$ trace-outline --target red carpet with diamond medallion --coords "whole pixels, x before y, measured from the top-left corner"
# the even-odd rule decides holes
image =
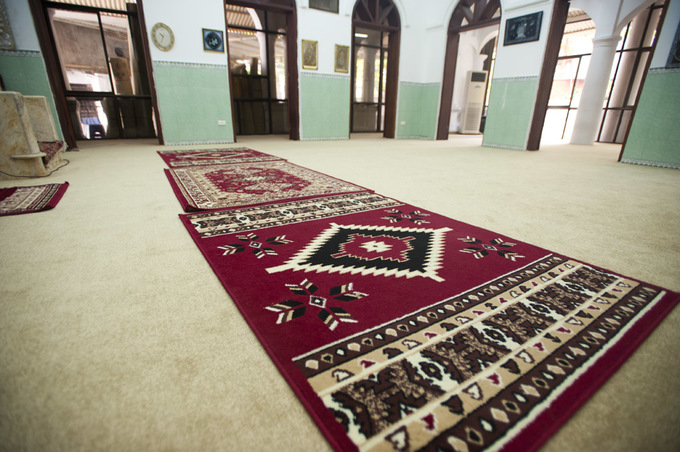
[[[186,228],[258,338],[332,446],[339,450],[535,450],[612,374],[677,303],[680,295],[480,228],[368,191],[287,199],[278,191],[276,202],[180,215]]]

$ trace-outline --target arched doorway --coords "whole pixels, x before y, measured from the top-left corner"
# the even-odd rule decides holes
[[[437,132],[437,140],[444,140],[448,138],[451,113],[454,90],[455,78],[459,47],[461,33],[491,26],[498,26],[500,22],[500,0],[461,0],[454,10],[448,28],[440,111]]]
[[[382,132],[385,138],[394,138],[396,131],[396,107],[398,84],[398,71],[400,36],[400,19],[398,11],[392,0],[358,0],[354,6],[352,33],[353,38],[352,45],[351,132]]]
[[[235,135],[288,134],[290,139],[299,140],[298,76],[297,65],[297,26],[295,0],[227,0],[225,8],[227,27],[227,43],[229,50],[229,70],[230,74],[232,115]]]

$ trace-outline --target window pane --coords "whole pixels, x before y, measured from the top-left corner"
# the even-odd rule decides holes
[[[286,42],[285,35],[272,35],[274,38],[274,67],[271,91],[276,99],[287,99],[287,88],[286,83],[287,77],[286,56]]]
[[[374,30],[358,27],[356,27],[354,37],[356,45],[366,45],[371,46],[380,47],[381,43],[381,32]]]
[[[106,46],[106,51],[108,55],[111,72],[114,82],[115,93],[125,95],[139,94],[140,90],[136,87],[139,83],[138,64],[130,37],[129,26],[127,16],[123,15],[106,13],[101,13],[102,26],[104,31]]]
[[[254,9],[227,4],[226,7],[226,12],[227,24],[231,26],[262,30],[263,26],[262,21],[255,11]]]
[[[286,15],[281,13],[267,12],[267,18],[266,29],[270,31],[282,33],[286,31]]]
[[[266,50],[265,33],[234,29],[228,29],[230,67],[233,74],[246,75],[263,75],[263,70],[261,60],[262,56],[266,56]]]
[[[631,87],[630,95],[627,104],[629,106],[633,106],[636,104],[637,100],[639,94],[641,81],[645,71],[645,67],[649,56],[649,51],[645,51],[640,53],[640,60]]]
[[[377,122],[378,104],[353,104],[353,125],[352,130],[355,132],[373,132],[377,131]]]
[[[49,8],[48,12],[58,54],[64,76],[67,90],[76,90],[102,92],[111,92],[112,90],[104,48],[97,14],[71,11]]]
[[[570,106],[574,108],[579,106],[586,77],[590,61],[591,61],[591,56],[589,55],[581,58],[581,63],[579,67],[578,73],[576,77],[573,96],[572,101]]]
[[[650,47],[653,45],[656,35],[656,29],[658,25],[659,20],[662,9],[657,9],[653,10],[647,32],[643,42],[643,47]]]
[[[579,58],[566,59],[558,60],[553,81],[548,106],[568,106],[570,102],[574,81],[579,63]]]

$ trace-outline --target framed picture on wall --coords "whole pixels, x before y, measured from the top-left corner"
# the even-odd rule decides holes
[[[535,13],[508,19],[506,22],[504,45],[511,45],[540,40],[539,39],[543,12],[541,11]]]
[[[318,70],[318,42],[316,41],[302,40],[302,68],[305,69]]]
[[[220,30],[202,29],[203,37],[203,45],[205,51],[224,52],[223,32]]]
[[[337,45],[336,43],[335,48],[335,72],[344,73],[349,73],[349,46]]]

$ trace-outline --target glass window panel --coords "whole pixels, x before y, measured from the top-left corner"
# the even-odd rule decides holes
[[[356,27],[354,36],[355,44],[360,45],[366,45],[371,46],[380,47],[381,41],[381,32],[379,31],[364,28],[360,27]]]
[[[276,99],[287,99],[287,73],[286,60],[287,56],[286,49],[286,40],[284,35],[275,35],[273,49],[274,47],[274,68],[272,81],[273,85],[271,92]]]
[[[373,95],[370,101],[375,103],[379,102],[380,97],[381,81],[381,75],[382,77],[381,68],[381,58],[380,51],[376,50],[375,53],[373,63]],[[374,48],[369,50],[375,50]]]
[[[568,109],[547,108],[544,125],[542,133],[542,140],[546,140],[555,141],[561,139],[566,120]]]
[[[267,18],[266,29],[270,31],[284,33],[286,29],[286,15],[282,13],[267,12]]]
[[[97,14],[48,8],[49,17],[59,58],[64,76],[67,90],[72,90],[72,85],[77,85],[84,91],[111,92],[112,88]]]
[[[557,62],[548,105],[551,106],[568,106],[570,102],[572,90],[574,85],[574,81],[579,63],[579,58],[571,58],[567,59],[562,59]]]
[[[248,8],[227,4],[226,9],[227,25],[253,29],[263,29],[259,16],[255,12],[252,8]]]
[[[378,98],[380,75],[380,54],[379,49],[375,48],[360,46],[355,47],[356,56],[355,65],[355,102],[378,102]]]
[[[587,55],[582,57],[577,76],[576,77],[573,96],[572,98],[571,107],[577,107],[579,106],[587,73],[591,59],[591,55]]]
[[[610,143],[613,142],[617,127],[621,112],[620,110],[607,110],[605,114],[600,134],[600,137],[598,141]]]
[[[616,143],[623,143],[628,126],[629,123],[632,116],[632,110],[624,110],[622,113],[620,126],[615,140]]]
[[[288,113],[288,103],[285,101],[281,102],[272,102],[271,106],[272,124],[272,128],[271,132],[275,134],[283,134],[289,132]]]
[[[649,12],[648,10],[644,10],[635,17],[628,25],[628,34],[624,45],[624,49],[628,49],[639,48],[641,44],[644,37],[643,35]]]
[[[361,47],[355,47],[355,76],[354,97],[354,101],[359,102],[363,101],[364,91],[364,70],[366,55],[365,48]]]
[[[388,53],[387,51],[383,51],[382,82],[382,90],[380,99],[380,103],[385,101],[386,91],[387,73],[388,57]]]
[[[76,123],[76,134],[78,138],[85,139],[120,138],[120,129],[118,124],[114,98],[106,98],[102,99],[92,98],[77,98],[71,97],[66,100],[75,127]]]
[[[630,95],[627,104],[629,106],[633,106],[636,104],[640,89],[640,85],[644,74],[647,61],[649,55],[649,51],[643,51],[640,55],[640,60],[631,87]]]
[[[119,97],[118,102],[120,115],[123,126],[124,138],[152,138],[156,137],[155,129],[152,118],[152,106],[151,99],[144,98]]]
[[[268,102],[256,101],[238,101],[239,109],[240,133],[245,135],[262,134],[267,134],[270,132],[269,125],[269,115]]]
[[[138,65],[130,37],[130,33],[127,15],[105,13],[100,15],[104,32],[106,51],[108,55],[111,72],[114,82],[114,89],[116,94],[127,95],[138,94],[139,90],[135,88],[139,83],[139,78]]]
[[[353,125],[352,130],[355,132],[377,132],[377,122],[378,104],[353,104]]]
[[[593,45],[592,40],[595,35],[595,28],[571,33],[565,33],[561,42],[559,56],[566,56],[586,54],[592,53]]]
[[[656,29],[657,29],[662,9],[661,8],[657,9],[654,9],[651,16],[648,29],[645,37],[643,41],[643,47],[651,47],[654,43],[656,35]]]
[[[232,74],[245,75],[263,75],[263,70],[261,62],[264,55],[266,58],[266,50],[265,33],[259,32],[228,28],[229,50],[229,61]]]
[[[622,52],[618,69],[609,98],[609,107],[622,107],[625,102],[625,96],[627,92],[633,71],[635,67],[635,62],[638,52],[634,51],[630,51],[626,52]]]

